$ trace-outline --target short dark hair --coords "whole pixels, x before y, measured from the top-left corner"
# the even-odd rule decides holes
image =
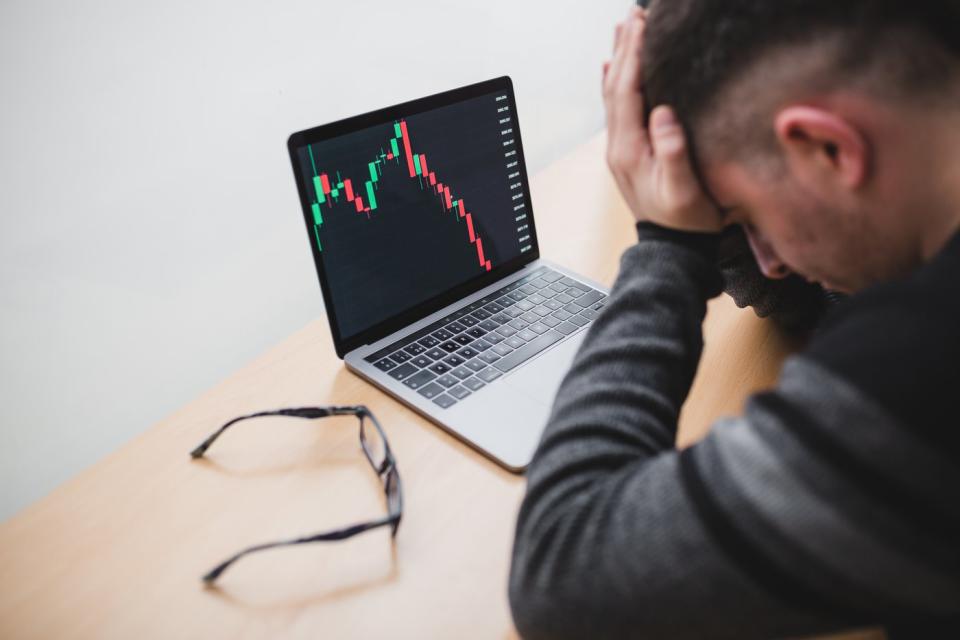
[[[956,77],[960,62],[960,0],[652,0],[645,37],[643,85],[648,111],[659,104],[671,105],[690,134],[699,131],[708,112],[712,114],[722,90],[777,48],[808,44],[833,36],[840,41],[833,64],[841,81],[882,63],[883,84],[905,95],[943,91],[944,84]]]

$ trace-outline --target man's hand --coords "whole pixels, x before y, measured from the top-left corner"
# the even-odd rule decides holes
[[[672,229],[700,232],[719,232],[723,226],[720,213],[704,193],[693,171],[687,151],[684,131],[670,107],[660,105],[651,113],[649,133],[643,125],[644,99],[641,91],[643,34],[646,22],[646,12],[634,6],[628,19],[616,28],[613,60],[604,64],[603,93],[607,116],[608,138],[607,162],[623,196],[636,219],[649,221]]]

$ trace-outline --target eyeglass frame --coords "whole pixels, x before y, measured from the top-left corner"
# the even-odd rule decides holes
[[[402,517],[403,507],[403,493],[399,471],[385,432],[374,414],[364,405],[333,405],[324,407],[302,407],[263,411],[236,417],[226,423],[190,452],[191,458],[196,459],[202,457],[209,447],[232,425],[245,420],[262,417],[279,416],[313,419],[343,415],[353,415],[358,418],[361,447],[368,462],[383,482],[388,512],[387,517],[360,523],[347,527],[296,538],[254,545],[238,552],[225,560],[206,573],[201,579],[207,586],[212,585],[226,569],[242,557],[255,552],[277,547],[318,542],[342,540],[364,532],[384,526],[391,525],[391,540],[395,539]],[[383,462],[378,466],[371,453],[365,436],[364,421],[367,416],[374,425],[383,443]],[[395,488],[391,496],[391,487]]]

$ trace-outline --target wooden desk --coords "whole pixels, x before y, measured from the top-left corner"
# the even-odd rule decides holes
[[[514,637],[506,591],[513,526],[525,483],[346,371],[334,354],[325,319],[318,319],[116,452],[0,526],[0,638],[382,637],[481,638]],[[613,282],[621,252],[635,239],[632,221],[605,169],[603,135],[599,135],[535,177],[532,187],[543,255],[607,284]],[[312,545],[259,553],[242,560],[225,574],[216,589],[204,589],[199,577],[217,562],[249,544],[315,532],[384,514],[383,493],[360,451],[354,418],[336,418],[317,423],[286,418],[240,424],[215,444],[205,461],[191,461],[187,452],[228,418],[258,409],[330,403],[367,403],[382,421],[397,457],[405,488],[405,515],[393,548],[384,529],[338,543]],[[702,435],[713,418],[738,411],[748,393],[771,384],[790,345],[768,324],[723,297],[710,303],[704,360],[681,420],[680,442],[689,443]],[[85,429],[97,426],[78,424],[66,428]]]

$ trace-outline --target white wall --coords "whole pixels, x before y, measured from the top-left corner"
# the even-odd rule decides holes
[[[285,146],[286,135],[295,130],[502,74],[513,75],[529,165],[536,171],[603,126],[599,88],[601,63],[609,51],[613,26],[631,5],[629,0],[603,2],[492,0],[484,2],[416,1],[160,2],[3,0],[0,4],[0,373],[0,521],[42,496],[323,311]]]

